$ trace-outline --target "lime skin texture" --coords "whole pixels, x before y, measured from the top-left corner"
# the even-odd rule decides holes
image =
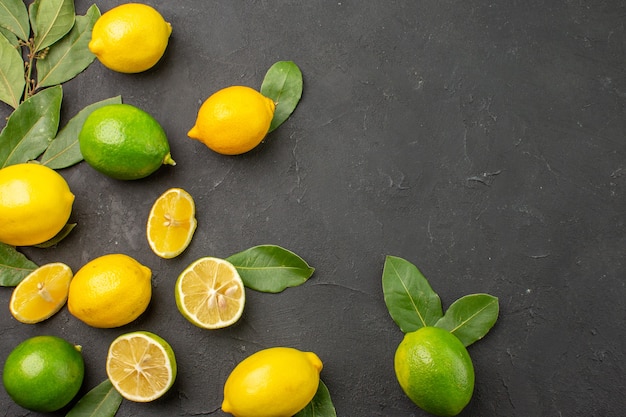
[[[113,178],[123,180],[131,180],[143,178],[154,172],[163,164],[176,165],[171,157],[169,143],[165,132],[156,119],[143,110],[128,104],[110,104],[94,110],[86,119],[79,134],[79,146],[84,159],[88,164],[98,171]]]
[[[29,410],[41,412],[51,412],[61,409],[71,401],[77,394],[82,384],[84,375],[84,362],[80,349],[63,339],[55,336],[42,335],[30,338],[22,342],[9,354],[4,365],[3,378],[4,387],[11,398],[19,405]]]

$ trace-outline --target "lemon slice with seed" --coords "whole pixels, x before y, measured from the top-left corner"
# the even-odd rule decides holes
[[[9,306],[11,314],[19,321],[23,323],[34,324],[47,319],[56,313],[63,307],[66,302],[68,297],[69,287],[73,274],[69,266],[62,263],[52,263],[41,266],[32,272],[17,285],[13,291],[10,301]]]
[[[136,402],[149,402],[157,399],[164,395],[171,387],[175,381],[177,370],[174,353],[170,345],[163,339],[156,334],[144,331],[139,331],[121,335],[111,343],[107,356],[106,371],[109,379],[117,391],[126,399]]]
[[[232,325],[241,317],[245,303],[245,292],[244,285],[235,267],[228,261],[212,257],[206,257],[197,260],[186,268],[179,276],[175,288],[175,296],[178,309],[185,318],[198,327],[209,329],[217,329]]]
[[[173,188],[168,190],[159,197],[158,197],[150,211],[147,224],[147,239],[151,248],[156,255],[168,259],[176,257],[186,249],[190,243],[197,226],[197,222],[195,216],[195,205],[192,196],[184,190],[179,188]]]

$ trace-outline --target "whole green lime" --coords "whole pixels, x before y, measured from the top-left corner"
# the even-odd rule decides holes
[[[418,330],[406,334],[396,351],[394,362],[396,376],[400,385],[406,394],[414,403],[427,412],[439,416],[454,416],[460,413],[471,399],[474,387],[474,368],[470,357],[465,347],[458,338],[447,330],[435,327],[423,327]]]
[[[89,165],[104,174],[117,179],[130,180],[143,178],[154,172],[163,164],[176,165],[170,154],[170,148],[166,134],[157,120],[145,111],[134,106],[126,104],[110,104],[94,110],[86,119],[79,134],[79,146],[84,159]]]
[[[3,378],[4,387],[11,398],[19,405],[29,410],[41,412],[52,412],[60,409],[69,403],[76,395],[81,387],[84,375],[84,362],[79,348],[61,338],[54,336],[37,336],[21,342],[9,355],[4,365]]]

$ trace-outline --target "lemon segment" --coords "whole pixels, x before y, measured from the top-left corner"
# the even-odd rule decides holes
[[[106,363],[106,371],[110,381],[117,391],[126,399],[137,402],[150,402],[164,395],[172,386],[176,378],[177,368],[174,353],[171,347],[164,339],[150,332],[140,331],[121,335],[112,342],[109,348]]]
[[[221,407],[223,411],[238,417],[290,417],[300,411],[313,399],[318,388],[320,379],[319,375],[323,367],[322,361],[315,353],[302,351],[288,347],[273,347],[256,352],[242,361],[236,366],[228,377],[224,386],[224,399]]]
[[[9,304],[10,311],[14,318],[23,323],[32,324],[46,320],[60,310],[65,304],[68,297],[69,287],[73,274],[69,266],[62,263],[52,263],[41,266],[32,272],[17,285],[13,291]]]
[[[195,217],[195,204],[191,195],[183,189],[177,188],[172,188],[163,193],[155,202],[152,207],[148,217],[147,228],[147,240],[153,252],[160,257],[167,259],[173,258],[177,256],[187,248],[191,241],[197,225],[197,221]]]
[[[175,296],[178,309],[185,318],[198,327],[209,329],[216,329],[229,326],[238,321],[242,314],[245,303],[245,292],[244,285],[235,267],[228,261],[212,257],[206,257],[197,260],[186,268],[178,277],[175,288]]]
[[[268,133],[275,110],[275,104],[272,99],[264,96],[259,92],[249,87],[243,86],[231,86],[213,93],[201,106],[195,123],[188,133],[189,138],[198,140],[217,153],[228,155],[236,155],[245,153],[258,146]]]

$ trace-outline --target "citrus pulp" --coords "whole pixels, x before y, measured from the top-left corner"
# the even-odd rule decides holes
[[[106,372],[111,382],[118,392],[126,399],[137,402],[147,402],[155,400],[165,394],[173,384],[176,378],[177,368],[174,352],[169,344],[163,339],[154,333],[143,331],[139,331],[121,335],[113,341],[109,347],[106,364]]]
[[[233,324],[241,317],[245,303],[245,292],[244,285],[235,267],[228,261],[212,257],[206,257],[197,260],[190,265],[179,275],[175,287],[175,297],[178,309],[185,318],[198,327],[209,329],[223,328]]]
[[[184,251],[190,243],[197,225],[195,214],[195,204],[191,195],[184,190],[179,188],[173,188],[168,190],[157,198],[150,211],[147,224],[147,238],[150,246],[154,253],[159,256],[166,259],[174,258]]]
[[[60,310],[65,305],[68,295],[70,282],[72,278],[73,274],[69,266],[62,263],[50,263],[37,268],[21,281],[13,291],[9,304],[9,308],[12,315],[20,322],[31,324],[40,322],[50,317]]]

